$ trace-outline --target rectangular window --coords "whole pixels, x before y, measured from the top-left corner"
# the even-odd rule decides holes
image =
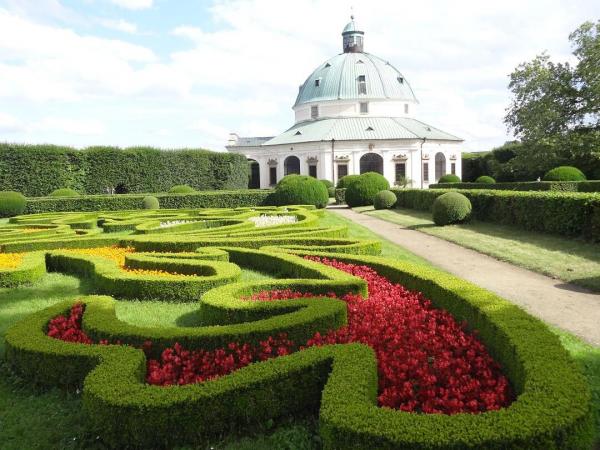
[[[359,75],[358,78],[358,93],[361,94],[365,95],[367,94],[366,83],[366,79],[365,75]]]
[[[318,118],[319,114],[318,105],[313,105],[315,106],[311,106],[311,118],[314,119]]]
[[[314,83],[315,87],[319,87],[320,85],[320,78],[316,79],[315,79]]]
[[[404,112],[405,114],[409,114],[409,104],[405,104],[404,107]]]
[[[395,181],[398,182],[406,178],[406,164],[404,163],[396,163],[395,166]]]
[[[369,111],[369,106],[368,102],[360,102],[360,113],[363,114],[367,114]]]
[[[338,167],[338,180],[343,177],[347,175],[348,175],[348,165],[346,164],[338,164],[337,169]]]
[[[423,181],[425,182],[429,182],[429,166],[427,162],[426,162],[424,163],[423,164]]]
[[[455,175],[456,173],[456,163],[451,163],[451,174]]]
[[[275,167],[270,167],[269,170],[269,183],[272,187],[273,186],[277,184],[277,168]]]
[[[317,166],[315,165],[309,165],[309,176],[316,178],[317,178]]]

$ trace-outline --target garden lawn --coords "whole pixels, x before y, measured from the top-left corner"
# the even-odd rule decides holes
[[[56,389],[40,391],[12,375],[4,363],[0,363],[0,445],[1,449],[101,449],[105,448],[94,436],[87,432],[81,419],[81,398],[78,392],[66,392]],[[0,289],[0,356],[4,354],[4,335],[8,327],[30,313],[62,301],[76,298],[86,292],[86,286],[75,278],[58,274],[49,274],[32,286],[12,289]],[[316,449],[321,447],[315,418],[285,420],[280,423],[267,422],[253,434],[245,437],[231,436],[202,448],[238,450],[283,449]],[[154,302],[122,302],[117,311],[119,318],[140,324],[160,326],[176,324],[182,326],[198,324],[193,303],[169,304]],[[591,384],[596,409],[600,414],[600,349],[592,347],[564,332],[555,330],[566,348],[581,365]],[[374,233],[339,216],[327,212],[321,222],[325,225],[347,225],[350,237],[379,239]],[[389,242],[383,240],[383,255],[391,258],[423,263],[424,260]],[[268,278],[263,273],[244,270],[242,277],[247,280]]]
[[[529,269],[533,271],[600,292],[600,245],[580,240],[522,230],[514,227],[475,221],[468,223],[441,227],[434,224],[429,213],[406,209],[375,210],[371,207],[362,207],[355,210],[396,224],[432,235],[491,256],[497,259]]]

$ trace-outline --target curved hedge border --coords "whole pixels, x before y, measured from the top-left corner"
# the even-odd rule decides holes
[[[44,254],[40,252],[25,254],[22,260],[18,267],[7,269],[0,269],[0,288],[9,288],[36,281],[42,277],[46,272],[46,267],[44,259]]]
[[[160,269],[165,264],[225,264],[225,251],[231,263],[285,277],[266,281],[230,283],[204,293],[198,307],[203,326],[162,328],[141,327],[120,321],[115,315],[115,300],[109,297],[84,297],[83,329],[94,339],[120,340],[125,346],[72,344],[46,336],[48,320],[68,310],[72,302],[58,304],[30,316],[6,331],[6,357],[15,370],[30,380],[47,385],[83,385],[83,407],[94,431],[101,435],[104,442],[115,447],[161,447],[187,443],[290,415],[319,410],[320,430],[324,448],[440,449],[467,448],[590,449],[594,436],[591,396],[587,383],[558,340],[545,325],[516,306],[479,287],[432,268],[373,256],[337,252],[363,250],[362,242],[339,238],[310,238],[315,231],[310,227],[292,228],[273,238],[258,229],[243,238],[223,237],[205,238],[189,235],[133,236],[124,240],[163,252],[163,246],[202,244],[197,255],[130,255],[127,262]],[[307,253],[372,267],[380,274],[411,289],[423,292],[436,306],[448,310],[459,321],[465,320],[478,334],[494,358],[501,363],[518,397],[508,408],[479,414],[435,415],[409,413],[377,407],[377,366],[372,349],[360,344],[336,345],[312,348],[245,367],[229,375],[204,383],[164,388],[145,384],[145,353],[135,348],[150,338],[155,354],[179,341],[186,348],[218,348],[230,342],[256,342],[285,330],[294,341],[301,342],[315,333],[342,326],[347,319],[344,301],[306,298],[273,302],[252,302],[240,299],[260,290],[288,288],[318,294],[332,291],[340,295],[349,291],[365,294],[365,281],[301,257]],[[59,270],[77,270],[90,277],[109,268],[95,257],[75,257],[62,252],[48,253],[49,266]],[[255,249],[251,248],[267,243],[275,247]],[[200,300],[200,295],[194,292],[188,300]],[[329,246],[336,253],[317,251]]]

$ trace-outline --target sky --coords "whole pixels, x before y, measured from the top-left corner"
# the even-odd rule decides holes
[[[531,0],[474,1],[308,0],[0,0],[0,142],[43,143],[81,147],[97,145],[206,148],[223,152],[230,131],[243,136],[271,136],[288,129],[294,122],[292,107],[299,86],[319,64],[341,52],[341,32],[352,10],[360,29],[365,30],[365,50],[390,62],[403,73],[420,102],[417,118],[464,139],[464,151],[484,151],[511,139],[502,120],[511,98],[508,89],[509,74],[519,64],[546,50],[555,61],[573,61],[568,35],[583,22],[600,20],[599,0]]]

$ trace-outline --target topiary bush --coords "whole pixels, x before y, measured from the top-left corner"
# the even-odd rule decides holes
[[[72,189],[68,188],[60,188],[62,189],[57,189],[53,191],[48,195],[51,197],[73,197],[81,195],[76,191]]]
[[[445,174],[447,175],[443,175],[439,178],[438,183],[457,183],[461,182],[461,178],[456,175],[452,174]]]
[[[159,201],[156,197],[152,196],[147,196],[145,197],[144,197],[142,202],[143,206],[143,209],[152,210],[161,208],[160,207]]]
[[[491,184],[496,183],[496,181],[493,177],[485,175],[478,177],[475,181],[475,183],[482,183]]]
[[[294,174],[285,176],[276,186],[276,190],[273,196],[274,203],[279,206],[288,205],[313,205],[318,208],[323,208],[328,204],[329,198],[328,190],[322,182],[312,177]]]
[[[436,198],[433,204],[433,219],[436,225],[442,226],[450,224],[464,222],[470,218],[472,208],[471,203],[467,197],[462,194],[455,192],[447,192]]]
[[[0,217],[10,217],[18,215],[23,213],[25,209],[26,205],[26,198],[21,193],[13,191],[0,191]]]
[[[372,172],[368,172],[361,175],[355,180],[353,180],[347,188],[345,194],[346,203],[351,207],[372,205],[375,194],[383,190],[389,190],[390,186],[389,183],[385,177],[378,173]]]
[[[320,182],[324,184],[326,188],[329,188],[334,186],[334,184],[329,180],[325,179],[321,179]]]
[[[332,187],[327,188],[329,198],[335,198],[336,188],[334,186],[330,186]]]
[[[359,179],[360,175],[347,175],[340,178],[336,186],[337,189],[344,189],[348,187],[351,183]]]
[[[374,207],[378,210],[383,209],[388,209],[394,206],[397,201],[396,195],[392,192],[388,190],[382,190],[376,194],[373,200]]]
[[[192,193],[197,192],[193,188],[187,185],[174,185],[169,191],[169,193],[173,193],[182,194]]]
[[[586,181],[586,176],[580,170],[575,167],[569,166],[561,166],[550,170],[544,175],[543,180],[546,181]]]

